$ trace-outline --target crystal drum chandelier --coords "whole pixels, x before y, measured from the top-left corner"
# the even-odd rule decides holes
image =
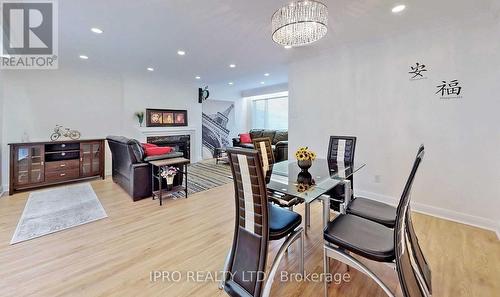
[[[303,46],[314,42],[325,36],[327,32],[328,14],[327,6],[321,2],[309,0],[302,0],[293,2],[281,8],[274,13],[272,17],[272,37],[274,42],[284,46]]]

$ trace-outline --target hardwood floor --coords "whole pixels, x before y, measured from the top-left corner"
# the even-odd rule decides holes
[[[234,210],[233,188],[231,184],[193,195],[189,199],[169,200],[162,207],[155,201],[148,199],[135,203],[116,185],[109,179],[91,182],[109,217],[105,219],[11,246],[9,243],[24,207],[28,193],[0,198],[0,296],[225,296],[214,281],[186,281],[188,271],[203,271],[201,278],[208,277],[221,269],[232,238]],[[414,222],[423,249],[432,267],[434,296],[500,296],[500,242],[492,232],[415,213]],[[350,273],[351,281],[340,285],[331,284],[329,296],[385,296],[382,290],[368,278],[352,269],[348,271],[345,265],[333,262],[332,272]],[[306,239],[306,271],[322,273],[321,203],[312,205],[312,228]],[[321,282],[292,282],[280,283],[279,274],[275,280],[272,296],[323,296],[323,286]],[[151,282],[150,275],[151,271],[181,271],[182,281],[166,281]],[[385,266],[376,264],[370,266],[387,280],[394,290],[397,282],[395,273]],[[294,247],[284,259],[280,269],[290,272],[297,272],[298,265]],[[275,242],[271,253],[273,258],[278,246]],[[303,214],[303,208],[299,207],[297,211]]]

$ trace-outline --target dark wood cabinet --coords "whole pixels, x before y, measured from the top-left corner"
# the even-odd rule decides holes
[[[85,140],[53,142],[21,143],[14,143],[10,144],[10,177],[9,194],[11,195],[17,192],[45,186],[69,182],[98,177],[105,178],[104,156],[105,144],[104,139],[97,139],[95,140]]]

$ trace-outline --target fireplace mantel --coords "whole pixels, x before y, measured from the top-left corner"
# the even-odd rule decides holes
[[[183,126],[179,127],[142,127],[138,128],[140,132],[144,135],[145,138],[149,136],[160,136],[181,135],[191,135],[192,138],[194,138],[196,133],[196,129],[195,127],[187,126]]]
[[[190,135],[191,142],[190,149],[191,161],[195,162],[199,161],[200,157],[196,152],[196,148],[198,147],[198,141],[196,133],[196,128],[192,126],[182,126],[180,127],[139,127],[138,129],[142,135],[141,142],[146,142],[147,137],[162,136],[169,136]]]

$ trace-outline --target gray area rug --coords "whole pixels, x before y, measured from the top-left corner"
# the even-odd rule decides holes
[[[233,182],[231,169],[229,165],[224,163],[215,164],[215,160],[208,160],[188,165],[188,195],[203,191]],[[184,192],[170,194],[175,198],[181,198],[185,197]]]
[[[10,244],[13,244],[28,240],[80,225],[108,217],[92,187],[89,183],[81,184],[40,191],[31,193],[26,204],[22,215]]]

